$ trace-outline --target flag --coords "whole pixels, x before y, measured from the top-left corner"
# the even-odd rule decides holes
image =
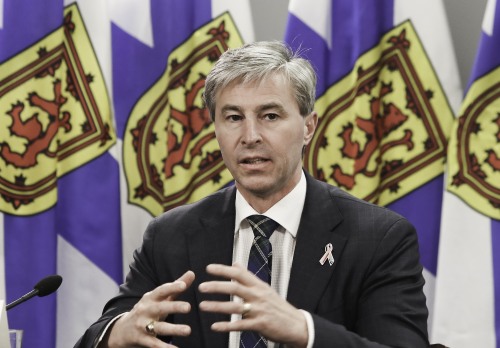
[[[433,339],[451,347],[500,347],[500,257],[500,142],[500,1],[489,0],[486,7],[478,50],[464,99],[453,128],[448,150],[446,191],[444,195],[441,237],[439,252]]]
[[[0,31],[0,130],[2,142],[0,146],[0,209],[3,213],[2,231],[4,244],[5,283],[7,303],[31,290],[40,279],[50,274],[61,274],[64,280],[59,293],[61,297],[72,296],[76,302],[59,303],[55,295],[41,299],[36,298],[8,311],[9,328],[24,330],[23,345],[29,347],[57,347],[56,337],[61,331],[55,326],[62,312],[64,320],[78,326],[78,320],[89,320],[84,307],[81,312],[72,310],[82,298],[90,302],[89,309],[95,303],[103,304],[102,295],[111,293],[98,281],[103,280],[114,285],[122,279],[120,240],[118,165],[110,154],[116,140],[109,95],[103,73],[87,27],[76,4],[64,7],[63,1],[6,1],[4,2],[3,27]],[[92,272],[85,268],[88,264],[92,265]]]
[[[151,1],[151,19],[153,24],[153,46],[131,34],[130,24],[137,11],[122,12],[121,17],[112,28],[114,57],[113,70],[114,105],[121,153],[118,157],[121,167],[123,246],[124,268],[127,272],[132,256],[132,252],[141,242],[142,234],[152,217],[175,206],[196,200],[222,187],[232,180],[222,161],[214,136],[213,126],[209,124],[208,112],[202,110],[201,97],[203,78],[222,51],[254,40],[249,1],[218,0],[208,1],[203,0],[177,1]],[[121,1],[116,0],[117,6],[121,6]]]
[[[23,346],[48,348],[72,346],[88,326],[98,318],[106,300],[116,293],[131,260],[132,250],[138,247],[146,224],[154,216],[177,205],[193,201],[227,184],[230,179],[216,147],[212,126],[206,122],[208,113],[203,111],[201,100],[204,77],[219,55],[228,48],[253,40],[248,2],[185,0],[107,0],[65,1],[3,0],[0,25],[0,232],[2,251],[0,275],[4,272],[0,287],[8,303],[29,291],[38,280],[50,274],[60,274],[64,280],[56,295],[32,300],[10,310],[8,314],[10,328],[24,330]]]
[[[339,187],[363,199],[386,206],[408,218],[417,229],[426,285],[427,305],[432,310],[438,250],[443,177],[446,148],[453,120],[453,108],[458,106],[461,96],[461,87],[443,3],[433,0],[415,2],[394,0],[377,1],[349,0],[321,0],[314,6],[303,0],[290,0],[285,40],[311,60],[318,73],[317,101],[315,107],[319,117],[317,131],[305,155],[305,167],[316,177]]]

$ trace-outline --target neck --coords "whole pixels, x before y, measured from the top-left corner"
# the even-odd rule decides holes
[[[267,211],[283,198],[287,195],[296,187],[300,180],[302,173],[302,169],[295,179],[285,187],[280,190],[273,192],[264,192],[266,193],[250,191],[243,189],[236,181],[236,186],[238,190],[250,206],[256,211],[261,214],[265,213]]]
[[[278,197],[260,198],[253,195],[248,196],[243,193],[242,194],[243,196],[250,206],[256,211],[261,214],[265,213],[267,211],[284,197],[285,196],[281,195]]]

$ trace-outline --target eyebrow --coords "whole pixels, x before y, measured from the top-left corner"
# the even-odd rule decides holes
[[[258,113],[260,113],[264,111],[272,109],[276,109],[281,113],[285,113],[285,109],[282,105],[277,103],[271,102],[272,103],[262,104],[264,105],[260,105],[254,110]],[[242,108],[236,105],[228,104],[224,105],[221,109],[221,113],[224,113],[230,111],[234,111],[242,113]]]
[[[239,106],[228,104],[229,105],[224,105],[221,109],[221,113],[225,113],[229,111],[234,111],[241,112],[241,108]]]
[[[280,114],[281,113],[285,113],[285,111],[284,107],[280,104],[273,102],[265,104],[264,104],[257,107],[255,111],[258,113],[260,113],[267,110],[274,109],[278,110]]]

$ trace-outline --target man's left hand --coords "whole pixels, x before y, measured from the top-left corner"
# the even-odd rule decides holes
[[[202,301],[198,307],[203,311],[230,314],[243,314],[242,319],[232,322],[217,322],[212,325],[212,330],[221,332],[236,331],[255,331],[273,342],[284,343],[292,347],[306,347],[308,339],[307,324],[304,314],[281,297],[276,291],[245,268],[237,264],[230,266],[218,264],[210,264],[206,269],[209,274],[228,279],[228,281],[211,281],[200,284],[199,291],[205,293],[216,293],[237,296],[242,299],[243,303],[232,301],[225,302],[211,301]]]

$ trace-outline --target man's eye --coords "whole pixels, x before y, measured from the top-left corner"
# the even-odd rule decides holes
[[[263,117],[265,118],[272,121],[275,120],[276,120],[280,117],[276,114],[272,113],[268,114],[267,114]]]
[[[242,119],[242,116],[238,115],[230,115],[225,118],[228,119],[230,121],[238,121]]]

